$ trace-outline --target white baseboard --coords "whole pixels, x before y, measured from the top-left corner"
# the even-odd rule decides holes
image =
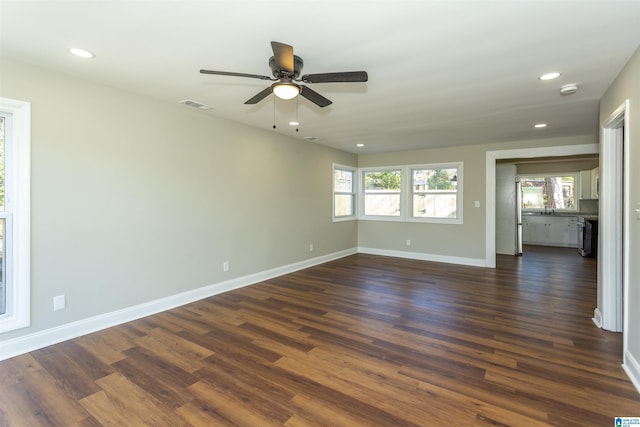
[[[625,350],[623,358],[623,364],[622,366],[625,371],[633,384],[640,394],[640,364],[633,356],[628,350]]]
[[[9,358],[90,333],[131,321],[229,291],[247,286],[276,277],[358,253],[357,249],[353,248],[302,261],[253,274],[210,285],[112,312],[69,323],[30,334],[0,342],[0,360],[4,360]]]
[[[592,319],[592,320],[597,327],[602,329],[602,315],[598,307],[595,309],[594,310],[594,316]]]
[[[358,247],[358,253],[386,256],[437,262],[479,267],[487,267],[486,259],[447,256],[443,255],[430,254],[415,252],[401,251],[380,249],[374,248]]]

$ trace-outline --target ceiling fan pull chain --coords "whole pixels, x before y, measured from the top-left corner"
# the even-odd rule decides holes
[[[273,129],[276,129],[276,114],[275,109],[276,111],[275,102],[276,102],[275,99],[277,97],[273,96]]]

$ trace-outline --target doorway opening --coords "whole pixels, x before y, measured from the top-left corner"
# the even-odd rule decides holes
[[[593,156],[599,154],[599,148],[598,144],[576,144],[576,145],[544,147],[493,151],[486,152],[486,237],[485,260],[486,267],[495,268],[496,264],[496,228],[497,212],[496,205],[497,201],[496,194],[496,187],[497,183],[496,178],[499,161],[507,159],[524,159],[557,158],[572,156],[590,155]],[[515,236],[512,244],[514,249],[512,253],[515,253]],[[515,186],[513,186],[513,193],[515,198]],[[510,205],[515,207],[515,201]],[[514,213],[514,225],[515,223],[515,211]]]
[[[581,155],[517,159],[498,159],[496,163],[496,253],[504,255],[521,255],[525,247],[540,246],[542,250],[555,247],[574,248],[576,254],[595,257],[597,248],[594,241],[594,252],[582,253],[579,235],[579,223],[587,218],[589,225],[597,223],[598,207],[599,203],[597,191],[591,191],[592,174],[598,174],[599,154]]]

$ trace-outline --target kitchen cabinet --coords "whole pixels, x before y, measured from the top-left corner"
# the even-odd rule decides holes
[[[578,239],[577,216],[553,215],[527,215],[523,217],[523,243],[528,244],[546,246],[571,247],[577,247]]]
[[[579,178],[580,180],[580,199],[592,199],[591,187],[592,175],[592,170],[585,170],[580,172]]]
[[[599,167],[595,167],[591,172],[591,198],[594,199],[598,199],[599,197],[599,191],[600,187],[599,178]]]

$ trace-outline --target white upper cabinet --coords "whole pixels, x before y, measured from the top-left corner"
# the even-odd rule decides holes
[[[580,199],[592,199],[591,188],[591,182],[592,170],[585,170],[580,172]]]

